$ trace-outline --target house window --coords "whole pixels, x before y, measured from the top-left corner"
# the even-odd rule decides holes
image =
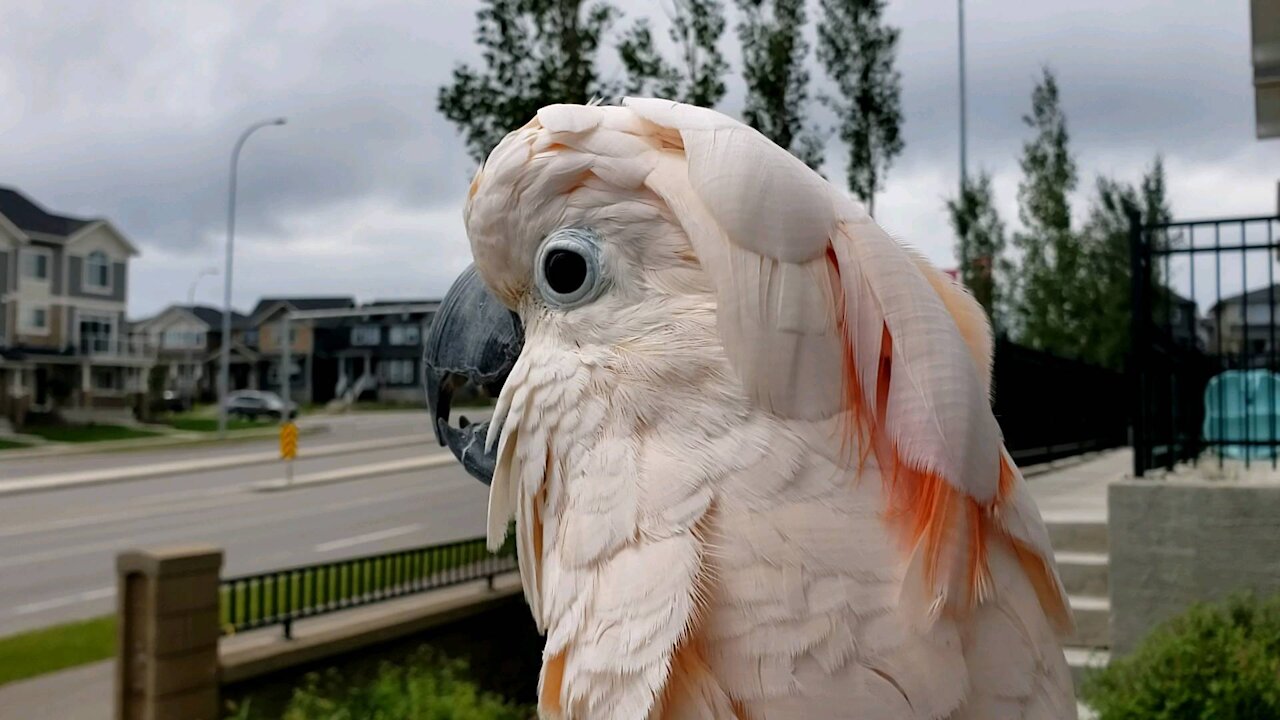
[[[50,277],[51,254],[46,250],[29,248],[21,250],[23,277],[35,281],[47,282]]]
[[[381,379],[388,384],[408,385],[416,382],[416,361],[409,359],[393,359],[381,361],[378,368]]]
[[[82,351],[86,353],[105,353],[110,351],[114,332],[114,319],[109,315],[104,315],[82,312],[79,316],[78,326]]]
[[[110,279],[111,268],[109,259],[103,251],[93,251],[88,256],[85,263],[85,288],[103,291],[110,289]]]
[[[254,329],[252,330],[245,330],[243,333],[243,341],[246,346],[255,347],[258,345],[258,331]]]
[[[20,331],[31,334],[47,334],[49,330],[49,311],[47,306],[35,305],[24,305],[20,317]]]
[[[118,391],[123,389],[123,385],[120,371],[115,368],[104,368],[100,367],[93,370],[93,387],[97,390]]]
[[[168,349],[194,349],[200,347],[200,332],[188,329],[170,329],[164,331],[161,340],[161,347]]]
[[[391,345],[410,346],[419,344],[420,340],[420,327],[416,325],[398,325],[390,328],[389,335]]]
[[[351,343],[354,346],[369,346],[378,345],[381,340],[380,326],[374,325],[361,325],[352,328]]]
[[[279,325],[266,328],[267,337],[276,345],[280,345],[280,339],[281,333]],[[298,329],[296,325],[290,325],[289,332],[289,345],[292,346],[297,343]]]

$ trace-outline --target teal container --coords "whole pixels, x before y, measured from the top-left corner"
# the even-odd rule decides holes
[[[1255,446],[1231,444],[1242,441],[1270,441],[1275,443],[1280,435],[1280,376],[1267,370],[1228,370],[1212,378],[1205,391],[1205,416],[1202,435],[1208,442],[1225,442],[1217,448],[1224,457],[1239,459],[1272,459],[1277,453],[1277,446]]]

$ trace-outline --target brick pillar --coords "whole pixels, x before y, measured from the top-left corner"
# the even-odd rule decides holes
[[[216,720],[220,717],[218,697],[219,576],[223,558],[221,550],[203,545],[150,551],[128,551],[117,556],[119,636],[115,700],[116,720]]]

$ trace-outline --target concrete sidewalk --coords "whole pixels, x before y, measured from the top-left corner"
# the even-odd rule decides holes
[[[279,451],[265,450],[218,457],[211,457],[111,468],[37,476],[8,481],[0,481],[0,497],[7,495],[152,478],[171,475],[274,463],[280,461]],[[423,438],[417,435],[404,435],[328,445],[298,452],[299,459],[311,459],[360,452],[422,444]]]
[[[1084,455],[1043,466],[1024,468],[1025,479],[1046,522],[1105,522],[1107,515],[1107,488],[1109,484],[1131,474],[1133,467],[1133,457],[1131,448],[1121,448]]]

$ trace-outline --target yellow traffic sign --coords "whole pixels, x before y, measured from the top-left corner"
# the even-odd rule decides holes
[[[298,430],[296,424],[287,421],[281,428],[280,435],[280,450],[282,459],[291,460],[296,458],[297,452]]]

